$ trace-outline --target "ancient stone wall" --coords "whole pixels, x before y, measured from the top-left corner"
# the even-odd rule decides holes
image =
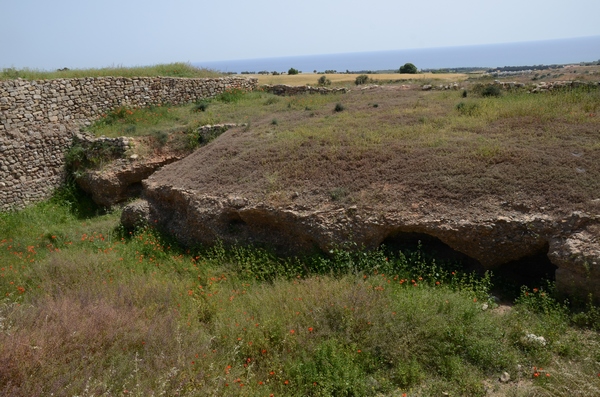
[[[64,154],[71,144],[74,135],[83,126],[118,106],[137,107],[164,104],[182,104],[214,96],[231,89],[251,90],[257,87],[257,80],[234,77],[198,79],[159,77],[133,78],[102,77],[30,81],[19,79],[0,82],[0,210],[20,208],[30,203],[44,199],[64,180]]]

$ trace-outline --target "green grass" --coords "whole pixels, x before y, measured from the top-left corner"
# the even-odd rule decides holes
[[[61,71],[50,71],[27,69],[4,68],[0,73],[0,80],[7,80],[19,78],[30,80],[40,80],[64,78],[107,77],[154,77],[158,76],[169,77],[204,78],[209,78],[222,77],[223,74],[212,70],[195,67],[188,63],[172,63],[150,66],[128,67],[119,66],[94,69],[72,69]]]
[[[118,226],[119,213],[98,214],[76,191],[64,191],[55,199],[18,212],[0,214],[0,306],[0,391],[17,396],[54,395],[273,395],[288,396],[438,395],[485,396],[484,381],[497,388],[503,387],[495,379],[505,370],[522,383],[509,385],[514,396],[525,384],[529,395],[595,395],[599,388],[600,339],[593,329],[594,307],[576,315],[553,298],[549,289],[524,290],[511,311],[498,312],[488,293],[494,278],[480,278],[462,271],[457,263],[434,262],[418,249],[409,252],[333,250],[327,255],[298,258],[280,258],[265,250],[248,247],[202,247],[186,250],[150,227],[128,233]],[[531,344],[525,337],[530,333],[545,337],[547,345]]]
[[[124,136],[149,136],[153,130],[162,130],[170,133],[186,131],[190,131],[195,127],[210,124],[229,122],[242,123],[247,122],[252,118],[260,117],[274,110],[267,105],[277,103],[278,99],[275,95],[259,92],[246,93],[235,90],[226,92],[214,98],[203,100],[197,104],[193,104],[178,106],[155,106],[147,108],[131,109],[124,107],[117,108],[103,116],[89,127],[89,131],[98,136],[104,135],[109,137]],[[265,105],[261,105],[262,100],[266,101]]]

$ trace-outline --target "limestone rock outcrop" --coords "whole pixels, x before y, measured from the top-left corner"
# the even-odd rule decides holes
[[[580,295],[590,293],[600,297],[600,217],[576,212],[569,217],[558,219],[542,214],[528,214],[502,213],[471,219],[441,217],[440,215],[406,211],[378,213],[365,208],[332,206],[315,209],[289,207],[279,208],[237,196],[220,197],[158,183],[149,178],[145,183],[145,197],[148,203],[144,219],[150,220],[185,244],[212,244],[219,240],[228,243],[241,243],[264,244],[286,253],[310,252],[316,250],[325,251],[349,241],[368,248],[376,248],[389,237],[403,233],[419,233],[435,237],[450,247],[476,260],[486,269],[495,269],[507,263],[543,253],[557,266],[556,277],[558,288],[566,293]]]
[[[135,197],[139,197],[142,190],[142,186],[141,181],[147,178],[151,175],[158,169],[165,165],[181,159],[185,155],[175,154],[165,155],[143,160],[138,160],[135,155],[130,158],[120,159],[113,162],[107,167],[100,170],[88,170],[75,180],[82,189],[90,194],[95,203],[102,206],[109,207]]]

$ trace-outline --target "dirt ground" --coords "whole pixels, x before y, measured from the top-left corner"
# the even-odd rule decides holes
[[[434,79],[444,81],[464,81],[469,75],[460,73],[451,73],[435,74],[431,73],[411,74],[389,73],[382,73],[380,74],[368,74],[369,78],[374,80],[389,81],[421,81]],[[289,75],[285,74],[281,75],[251,75],[249,77],[258,78],[260,84],[265,84],[310,85],[316,85],[320,77],[324,76],[324,74],[307,73],[302,73],[297,75]],[[325,74],[326,77],[333,83],[354,83],[358,74]]]

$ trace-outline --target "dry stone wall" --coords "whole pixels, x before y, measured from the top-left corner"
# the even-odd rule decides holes
[[[101,77],[31,81],[19,79],[0,82],[0,210],[3,211],[22,207],[45,198],[64,181],[64,153],[70,147],[73,137],[83,125],[88,125],[103,114],[119,106],[136,107],[164,104],[183,104],[214,96],[231,89],[254,90],[258,84],[258,80],[235,77],[199,79],[159,77],[133,78]]]

